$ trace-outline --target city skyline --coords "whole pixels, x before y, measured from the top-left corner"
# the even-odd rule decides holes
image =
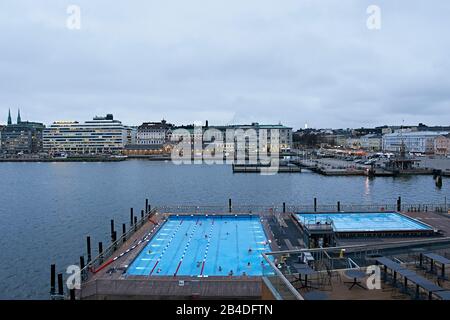
[[[294,130],[335,130],[358,129],[365,129],[385,127],[415,127],[424,126],[428,127],[441,126],[434,123],[423,123],[421,122],[416,124],[412,123],[403,123],[383,124],[378,126],[366,127],[361,126],[349,127],[312,127],[306,124],[302,127],[293,127],[281,122],[273,122],[265,123],[257,120],[250,123],[228,123],[224,125],[250,125],[254,123],[273,125],[281,124],[290,127]],[[184,126],[195,125],[206,126],[206,121],[208,121],[210,126],[221,126],[225,124],[221,123],[212,123],[207,119],[199,119],[192,122],[181,123],[177,123],[166,118],[154,119],[153,118],[140,120],[136,123],[126,123],[119,117],[113,114],[115,120],[121,121],[125,125],[135,127],[139,126],[147,122],[161,121],[162,120],[170,122],[176,126]],[[24,121],[43,123],[45,126],[49,126],[57,122],[80,122],[89,121],[97,117],[102,117],[112,113],[106,112],[105,113],[92,115],[82,119],[56,119],[48,123],[46,123],[38,119],[28,119],[26,116]],[[0,120],[0,126],[8,124],[8,121],[12,119],[12,124],[16,124],[18,119],[22,118],[22,112],[20,108],[17,109],[16,118],[14,114],[14,109],[8,108],[7,117],[7,121]],[[449,124],[441,125],[446,127],[450,126]]]
[[[125,123],[139,123],[140,119],[169,119],[175,123],[189,123],[205,119],[218,124],[259,122],[266,123],[281,123],[297,128],[303,128],[305,123],[316,128],[366,127],[406,123],[422,123],[444,125],[450,122],[449,108],[450,76],[447,54],[449,46],[445,32],[449,27],[447,16],[450,4],[442,1],[431,5],[417,1],[405,3],[380,1],[382,25],[380,30],[369,30],[366,25],[368,1],[352,1],[344,6],[332,0],[321,3],[290,1],[275,4],[274,0],[218,3],[199,1],[188,3],[177,1],[166,4],[140,1],[136,6],[83,1],[77,1],[81,14],[80,30],[69,30],[66,25],[68,2],[22,1],[0,5],[0,26],[6,45],[0,53],[2,64],[0,100],[0,109],[19,107],[27,111],[23,118],[39,120],[47,124],[59,119],[87,119],[96,114],[113,113]]]

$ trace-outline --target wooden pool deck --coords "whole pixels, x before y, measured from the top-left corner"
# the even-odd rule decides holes
[[[261,277],[235,276],[223,277],[215,276],[205,277],[165,276],[132,276],[124,274],[127,268],[142,250],[148,242],[143,241],[138,245],[139,241],[151,233],[150,238],[155,235],[169,215],[194,215],[190,213],[161,213],[157,212],[123,243],[117,249],[109,259],[104,260],[109,264],[96,273],[90,271],[82,283],[81,289],[76,291],[76,298],[81,299],[261,299],[263,282]],[[298,225],[289,212],[281,215],[265,213],[257,216],[261,218],[263,227],[273,251],[286,250],[293,250],[305,247]],[[337,282],[332,284],[333,290],[328,292],[330,299],[344,299],[348,300],[369,299],[384,300],[410,298],[406,295],[402,298],[401,294],[394,293],[387,283],[385,290],[370,290],[370,294],[359,288],[350,289],[344,284]],[[404,214],[439,229],[440,233],[428,239],[450,236],[450,219],[445,213],[423,212],[401,212]],[[388,238],[376,237],[369,238],[339,239],[339,245],[348,245],[400,241],[405,240],[405,237]],[[235,215],[240,213],[221,213],[216,215]],[[122,255],[124,256],[110,263],[110,259]],[[424,237],[412,238],[408,236],[407,240],[418,239],[424,239]],[[127,253],[127,250],[135,246],[135,248]]]

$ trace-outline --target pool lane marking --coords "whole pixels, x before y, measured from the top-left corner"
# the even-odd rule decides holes
[[[175,276],[176,276],[183,261],[185,255],[189,246],[190,246],[191,241],[196,230],[198,225],[197,226],[198,221],[197,219],[197,223],[194,226],[190,235],[187,243],[185,247],[179,262],[175,272],[174,275]]]
[[[181,222],[175,229],[175,230],[172,235],[169,241],[166,246],[165,246],[161,252],[161,253],[151,271],[149,275],[150,276],[151,276],[154,270],[160,261],[162,257],[166,251],[172,241],[177,233],[183,221],[182,219]]]
[[[211,241],[213,228],[214,228],[214,220],[213,218],[210,230],[208,236],[208,241],[205,252],[204,257],[202,264],[201,273],[200,271],[200,276],[203,276],[203,273],[208,252]]]

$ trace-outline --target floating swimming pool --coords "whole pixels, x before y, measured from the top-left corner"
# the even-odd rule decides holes
[[[379,212],[375,213],[319,213],[315,214],[303,213],[297,213],[296,217],[301,224],[306,225],[329,222],[332,221],[336,232],[357,232],[410,231],[432,231],[433,228],[425,224],[401,214],[394,212]]]
[[[259,276],[269,273],[270,267],[260,254],[271,250],[263,228],[258,216],[171,216],[157,232],[127,269],[127,274],[131,275],[162,276],[225,276],[229,275],[238,276],[244,275],[253,276]]]

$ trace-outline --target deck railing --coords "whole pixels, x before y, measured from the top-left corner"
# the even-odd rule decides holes
[[[320,212],[371,212],[398,211],[397,204],[382,203],[380,204],[348,204],[340,203],[338,204],[302,205],[290,205],[286,204],[276,205],[246,205],[218,206],[173,205],[161,206],[157,207],[158,213],[177,214],[241,214],[245,213],[252,214],[294,213],[301,212],[307,213]],[[427,212],[448,213],[450,209],[450,205],[446,203],[416,203],[414,204],[401,204],[400,209],[404,212]]]
[[[333,271],[333,272],[353,268],[359,268],[364,269],[373,263],[373,258],[377,256],[395,254],[395,250],[399,250],[403,254],[415,254],[420,251],[429,251],[444,250],[447,254],[450,247],[450,236],[445,238],[427,239],[418,239],[395,242],[391,242],[372,244],[361,244],[344,246],[320,248],[277,251],[262,253],[262,255],[269,265],[271,270],[266,271],[275,275],[268,278],[272,286],[283,299],[304,299],[287,278],[297,271],[288,268],[290,267],[285,263],[287,257],[294,260],[302,254],[309,253],[313,255],[314,259],[312,263],[314,268],[318,274]],[[353,260],[364,261],[363,265],[359,265]]]
[[[90,275],[92,274],[92,270],[96,269],[111,258],[120,246],[125,243],[127,239],[128,239],[146,223],[158,210],[157,208],[153,208],[145,213],[144,216],[137,220],[137,222],[132,226],[123,234],[117,239],[113,242],[100,254],[94,257],[80,270],[82,279],[82,281],[88,280]]]

